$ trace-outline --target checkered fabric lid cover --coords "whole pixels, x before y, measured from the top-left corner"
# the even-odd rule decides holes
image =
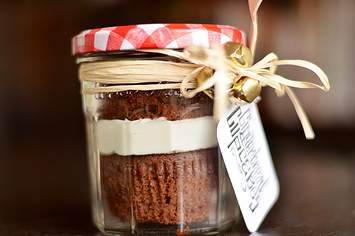
[[[155,48],[162,48],[173,49],[184,48],[189,45],[196,45],[208,47],[211,47],[212,43],[217,42],[221,44],[231,41],[244,44],[245,42],[245,36],[243,32],[231,26],[206,24],[142,24],[138,25],[129,25],[125,26],[101,28],[83,31],[74,37],[72,43],[72,51],[73,55],[92,52],[113,51],[124,50]]]

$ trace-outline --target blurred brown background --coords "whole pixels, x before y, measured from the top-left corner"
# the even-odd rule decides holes
[[[171,22],[192,23],[209,23],[233,25],[249,33],[250,25],[250,17],[246,0],[169,0],[144,1],[140,0],[0,0],[0,192],[0,216],[6,214],[6,220],[15,222],[21,212],[24,218],[81,211],[88,213],[89,200],[86,163],[85,136],[75,61],[71,54],[71,37],[86,29],[127,24]],[[329,77],[332,89],[327,93],[316,90],[299,90],[295,89],[320,139],[325,132],[338,143],[342,135],[353,135],[355,128],[355,111],[353,90],[355,86],[355,47],[353,42],[355,37],[355,1],[351,0],[330,1],[326,0],[264,0],[259,11],[259,27],[260,31],[256,59],[259,60],[270,52],[274,52],[282,59],[302,59],[310,61],[321,67]],[[294,132],[299,139],[304,140],[301,126],[291,103],[287,97],[277,98],[272,89],[266,87],[262,93],[263,99],[260,106],[265,127],[273,145],[277,142],[272,139],[277,132],[280,137]],[[317,82],[315,76],[305,70],[288,67],[278,69],[279,74],[289,78]],[[345,140],[350,146],[353,142],[353,138]]]

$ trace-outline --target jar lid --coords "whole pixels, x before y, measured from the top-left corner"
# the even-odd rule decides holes
[[[236,28],[224,25],[202,24],[140,24],[138,25],[131,25],[114,27],[110,27],[86,30],[75,36],[72,41],[72,51],[73,55],[92,52],[98,52],[124,50],[158,48],[177,49],[184,48],[189,45],[196,45],[208,47],[211,47],[212,43],[217,42],[221,44],[231,41],[244,44],[245,42],[245,34]]]

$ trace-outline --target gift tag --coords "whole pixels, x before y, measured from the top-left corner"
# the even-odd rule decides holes
[[[279,193],[279,184],[270,153],[258,110],[256,103],[254,102],[250,104],[242,106],[235,106],[226,113],[220,120],[217,130],[217,137],[220,149],[235,193],[246,225],[249,231],[253,232],[257,231],[269,211],[278,199]]]

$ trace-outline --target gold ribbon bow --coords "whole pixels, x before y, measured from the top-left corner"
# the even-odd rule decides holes
[[[314,133],[310,123],[305,112],[296,96],[290,87],[301,88],[316,88],[328,91],[330,87],[328,79],[325,73],[317,66],[310,62],[302,60],[279,60],[274,53],[270,53],[261,60],[250,67],[242,68],[245,66],[233,62],[226,57],[224,49],[219,44],[214,44],[211,49],[200,46],[191,45],[185,48],[183,52],[171,50],[150,50],[148,51],[162,53],[171,56],[186,60],[199,66],[182,80],[180,88],[181,92],[185,97],[190,98],[202,91],[207,92],[210,88],[214,87],[214,117],[218,120],[228,105],[228,100],[231,100],[230,94],[232,87],[236,84],[243,78],[247,77],[259,81],[262,86],[269,86],[275,89],[277,95],[282,97],[286,92],[294,106],[302,125],[307,139],[314,139]],[[276,68],[282,65],[289,65],[296,66],[307,69],[315,73],[323,84],[321,85],[305,81],[299,81],[291,80],[275,74]],[[190,83],[198,77],[202,73],[205,68],[211,68],[214,72],[210,77],[199,83],[195,89],[187,90],[186,85]],[[248,102],[232,97],[232,102],[238,105],[243,105]]]

